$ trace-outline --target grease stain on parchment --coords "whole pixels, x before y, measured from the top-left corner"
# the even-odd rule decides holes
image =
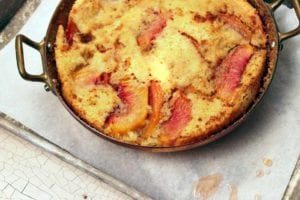
[[[266,175],[270,175],[271,173],[271,171],[269,169],[273,166],[274,163],[272,162],[274,161],[268,158],[265,158],[262,160],[265,167],[263,167],[266,168],[266,167],[269,168],[268,170],[261,170],[261,169],[256,171],[256,177],[259,178],[260,178]]]
[[[256,177],[260,178],[264,176],[265,174],[263,170],[257,170],[256,175]]]
[[[265,158],[264,160],[263,158],[263,161],[264,165],[268,167],[272,167],[273,165],[273,161],[270,159]]]
[[[255,200],[263,200],[261,195],[255,195]]]
[[[216,174],[210,175],[202,178],[197,181],[195,185],[194,192],[194,196],[196,199],[207,200],[212,196],[216,194],[219,189],[220,185],[223,180],[223,176],[221,174],[217,173]]]
[[[230,193],[229,200],[238,200],[238,187],[235,185],[228,185],[228,186]]]

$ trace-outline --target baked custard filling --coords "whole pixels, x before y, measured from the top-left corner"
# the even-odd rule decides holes
[[[86,122],[101,132],[124,142],[143,146],[170,147],[185,145],[199,141],[223,129],[233,122],[247,110],[257,95],[265,68],[267,53],[267,36],[264,31],[262,21],[256,9],[245,0],[85,0],[76,0],[69,15],[67,27],[60,26],[57,32],[55,54],[57,67],[62,89],[63,96],[71,108]]]

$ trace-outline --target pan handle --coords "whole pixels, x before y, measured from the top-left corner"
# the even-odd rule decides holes
[[[23,79],[30,81],[38,82],[42,82],[45,83],[45,87],[46,91],[50,91],[51,89],[50,85],[51,85],[48,80],[48,77],[45,71],[45,67],[43,67],[43,73],[39,75],[34,75],[27,72],[25,67],[24,56],[23,44],[25,44],[40,52],[42,60],[43,60],[43,66],[44,64],[44,58],[45,44],[44,40],[38,43],[33,41],[27,37],[23,35],[18,35],[16,38],[16,42],[15,46],[16,50],[16,56],[18,68],[19,73]]]
[[[299,22],[298,26],[295,29],[288,32],[280,32],[279,30],[279,41],[282,42],[299,34],[300,34],[300,0],[292,0],[292,6],[295,11],[296,14]],[[285,1],[283,0],[276,0],[268,4],[269,6],[271,11],[274,12],[275,12],[278,7]]]

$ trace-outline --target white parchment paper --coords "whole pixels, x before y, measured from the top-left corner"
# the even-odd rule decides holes
[[[103,171],[114,176],[156,199],[195,199],[193,192],[195,183],[202,177],[217,173],[222,175],[223,179],[216,195],[211,198],[216,199],[229,199],[229,185],[237,187],[238,199],[251,200],[260,197],[265,200],[276,200],[282,197],[300,152],[300,37],[287,41],[279,59],[278,69],[271,87],[263,101],[252,115],[241,127],[225,138],[213,144],[190,151],[170,154],[152,154],[124,148],[105,141],[87,130],[71,117],[52,93],[45,92],[42,84],[38,83],[27,82],[21,79],[17,71],[14,46],[14,40],[0,51],[0,110],[24,124],[65,149]],[[43,0],[38,8],[24,27],[20,32],[37,41],[41,40],[45,34],[51,16],[59,0],[53,0],[49,1]],[[283,29],[291,29],[297,25],[294,14],[291,10],[284,7],[277,12],[278,22]],[[39,56],[36,52],[26,49],[26,64],[31,72],[40,72],[41,66]],[[273,160],[273,165],[269,167],[262,162],[265,158]]]

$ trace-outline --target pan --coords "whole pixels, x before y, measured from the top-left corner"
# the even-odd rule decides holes
[[[213,134],[206,138],[200,138],[194,141],[194,143],[175,147],[146,147],[123,142],[102,133],[91,126],[79,117],[70,107],[63,98],[57,71],[55,59],[54,44],[55,46],[56,35],[59,25],[66,27],[68,20],[69,13],[75,1],[76,0],[62,0],[55,12],[49,25],[45,38],[40,42],[36,42],[23,35],[18,35],[16,38],[16,55],[19,73],[23,79],[30,81],[45,83],[45,90],[53,92],[57,97],[65,108],[69,111],[72,116],[88,129],[94,133],[112,142],[131,148],[153,152],[173,152],[186,150],[202,146],[215,141],[221,138],[232,131],[245,121],[250,114],[256,107],[266,93],[270,85],[276,69],[277,61],[283,42],[288,39],[300,34],[300,0],[292,0],[292,6],[298,18],[299,22],[298,27],[287,32],[281,32],[278,27],[274,17],[274,14],[279,6],[283,5],[283,0],[276,0],[268,3],[261,0],[248,0],[258,11],[264,24],[265,30],[268,36],[268,53],[264,76],[262,80],[259,92],[255,100],[245,114],[244,114],[222,130]],[[40,52],[42,61],[43,73],[38,75],[31,74],[26,71],[24,59],[23,44],[25,44]]]

